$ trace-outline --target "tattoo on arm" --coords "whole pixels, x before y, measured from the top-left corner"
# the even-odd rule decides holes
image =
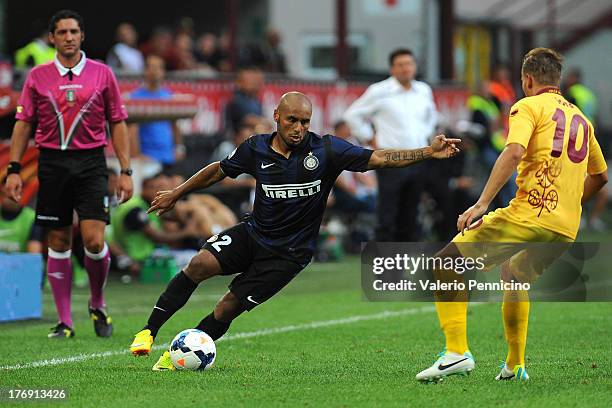
[[[431,147],[423,147],[425,148],[411,149],[385,149],[375,150],[368,164],[368,169],[391,168],[405,167],[427,159],[432,156],[432,151]]]
[[[413,150],[392,150],[384,152],[384,164],[388,165],[392,163],[396,163],[398,164],[402,162],[411,162],[423,160],[425,157],[424,153],[424,149],[417,149]]]

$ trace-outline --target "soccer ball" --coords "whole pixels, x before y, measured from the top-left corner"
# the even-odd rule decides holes
[[[216,357],[216,347],[214,341],[203,331],[196,329],[189,329],[180,331],[172,341],[170,347],[170,357],[174,366],[180,370],[208,370],[213,364]]]

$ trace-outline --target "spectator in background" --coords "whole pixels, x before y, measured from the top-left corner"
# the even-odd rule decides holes
[[[15,68],[27,68],[43,64],[52,61],[55,57],[55,49],[51,44],[47,30],[43,30],[40,35],[25,46],[17,50],[15,54]]]
[[[204,33],[197,39],[195,52],[194,54],[197,62],[213,70],[219,70],[219,66],[222,56],[217,44],[217,37],[212,33]]]
[[[334,195],[335,201],[333,207],[335,210],[352,213],[364,212],[365,213],[374,213],[376,209],[376,195],[377,187],[375,175],[372,171],[362,173],[356,172],[343,171],[337,179],[334,188]],[[358,144],[351,136],[350,128],[345,121],[338,121],[334,127],[334,135],[343,139],[353,144]]]
[[[218,47],[220,55],[219,68],[218,68],[220,72],[232,72],[231,55],[231,44],[230,35],[228,31],[223,31],[219,37],[218,42]]]
[[[437,114],[430,86],[423,82],[415,80],[417,65],[413,53],[407,49],[398,49],[389,54],[390,75],[388,79],[371,85],[347,110],[344,117],[351,129],[352,134],[362,141],[371,142],[375,148],[385,149],[392,148],[419,148],[429,145],[428,139],[434,134],[437,118]],[[416,166],[399,169],[376,169],[378,184],[378,227],[376,237],[378,241],[400,241],[415,242],[420,240],[420,234],[417,219],[418,206],[429,168],[428,163],[422,163]]]
[[[174,215],[174,229],[169,228],[169,223],[164,222],[164,230],[169,231],[181,229],[185,225],[193,223],[199,237],[206,239],[215,234],[217,234],[233,225],[238,221],[234,214],[228,207],[215,197],[209,194],[192,194],[175,204],[174,211],[170,214]],[[169,181],[168,189],[172,189],[177,187],[185,181],[185,178],[179,175],[172,175],[168,177]],[[182,246],[197,250],[201,249],[201,243],[197,240],[190,242],[183,242]]]
[[[597,108],[598,107],[596,95],[587,87],[582,82],[582,76],[581,72],[578,68],[574,68],[568,72],[563,88],[565,96],[567,100],[577,106],[595,127],[596,125]],[[593,205],[590,211],[585,211],[587,227],[598,232],[602,232],[607,230],[607,226],[600,217],[605,210],[608,200],[608,187],[606,185],[598,191],[594,199]],[[606,146],[606,141],[600,141],[602,145]],[[602,151],[606,152],[605,147]]]
[[[125,22],[118,25],[116,31],[116,39],[117,43],[113,46],[107,55],[106,61],[109,66],[115,70],[119,70],[136,73],[142,73],[144,70],[144,59],[142,53],[137,48],[138,35],[133,25]]]
[[[502,117],[506,118],[510,108],[516,100],[516,94],[510,79],[510,71],[507,65],[503,64],[497,64],[493,68],[489,85],[489,93],[493,98],[493,99],[502,113]]]
[[[191,36],[185,32],[181,32],[175,36],[174,43],[174,50],[176,54],[177,58],[177,64],[176,69],[180,70],[195,69],[197,66],[193,51],[193,40]]]
[[[253,128],[254,133],[264,133],[270,129],[270,123],[263,116],[263,111],[262,104],[259,98],[259,93],[264,81],[263,73],[257,68],[253,67],[246,67],[239,70],[236,77],[235,84],[236,88],[230,101],[226,107],[226,126],[229,126],[235,133],[243,125]]]
[[[169,232],[163,230],[161,219],[154,214],[146,214],[157,192],[167,189],[169,185],[167,178],[161,174],[143,180],[142,187],[142,192],[140,196],[135,195],[127,202],[117,208],[114,213],[111,222],[113,230],[113,246],[126,256],[122,262],[135,274],[139,271],[143,261],[152,254],[157,245],[181,243],[184,239],[197,236],[197,232],[194,224],[187,224],[181,231]]]
[[[487,174],[492,169],[498,157],[505,146],[506,138],[506,133],[503,127],[504,118],[502,118],[498,103],[490,92],[491,87],[489,81],[484,81],[476,87],[476,92],[467,99],[466,103],[471,115],[470,121],[474,125],[469,131],[469,136],[476,141],[482,162],[486,167]],[[512,179],[504,185],[493,201],[494,208],[506,207],[515,194],[515,189],[514,180]]]
[[[153,121],[130,126],[131,146],[132,157],[145,156],[158,162],[165,166],[171,166],[185,157],[185,148],[182,142],[182,136],[175,122],[165,121]],[[144,86],[137,89],[129,96],[133,99],[155,99],[162,100],[173,98],[170,90],[161,86],[165,76],[165,68],[163,59],[155,55],[150,55],[146,58],[145,65]]]
[[[594,126],[596,121],[597,105],[597,99],[594,93],[581,82],[581,72],[578,68],[574,68],[568,72],[564,85],[564,93],[568,101],[576,105]]]
[[[192,40],[195,36],[195,23],[192,17],[184,16],[178,22],[175,32],[177,36],[181,34],[185,34],[189,36]]]
[[[270,73],[287,73],[286,60],[284,53],[280,47],[281,41],[281,34],[276,30],[271,28],[266,31],[265,41],[259,45],[254,45],[248,48],[244,57],[249,65],[257,66],[265,72]]]
[[[0,188],[0,252],[19,252],[42,253],[42,243],[43,233],[42,228],[34,224],[35,218],[35,214],[34,210],[28,207],[23,207],[18,203],[11,199],[6,192],[5,182]]]
[[[222,200],[235,214],[239,214],[251,211],[252,204],[254,197],[255,179],[249,174],[244,173],[235,178],[227,177],[220,182],[221,189],[217,194]],[[245,125],[241,125],[238,130],[232,133],[232,139],[223,141],[215,150],[210,157],[210,162],[220,161],[226,158],[241,144],[254,133],[253,128]]]
[[[171,70],[177,70],[180,62],[173,45],[173,34],[171,30],[166,27],[160,26],[154,29],[149,40],[141,46],[141,51],[146,58],[150,55],[156,55],[160,57],[164,60],[166,69]]]
[[[491,76],[491,80],[489,83],[488,94],[497,106],[500,112],[501,125],[502,132],[493,138],[498,153],[504,148],[509,128],[509,119],[510,109],[516,101],[516,94],[510,79],[510,71],[507,65],[503,64],[497,64],[493,69]],[[496,198],[497,204],[501,207],[505,207],[516,194],[517,189],[516,184],[517,173],[515,172],[504,186]]]

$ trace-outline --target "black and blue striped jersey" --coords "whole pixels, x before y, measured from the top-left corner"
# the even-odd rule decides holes
[[[336,179],[343,170],[364,172],[373,151],[353,144],[331,135],[320,136],[309,131],[299,146],[295,148],[287,158],[272,149],[271,144],[276,132],[271,134],[261,134],[252,136],[235,149],[229,156],[220,162],[221,169],[228,176],[234,178],[243,173],[248,173],[256,179],[256,192],[253,212],[247,221],[247,228],[252,237],[258,242],[282,256],[306,265],[313,255],[320,226],[328,197]]]

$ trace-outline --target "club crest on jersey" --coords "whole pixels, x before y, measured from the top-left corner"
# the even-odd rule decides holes
[[[314,170],[319,166],[319,162],[318,157],[314,156],[312,152],[309,152],[309,153],[305,158],[303,163],[305,168],[308,170]]]
[[[66,92],[66,100],[70,105],[70,106],[74,105],[74,103],[76,100],[76,94],[74,89],[67,89]]]

